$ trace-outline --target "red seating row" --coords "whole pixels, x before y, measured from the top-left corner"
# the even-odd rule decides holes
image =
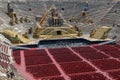
[[[120,80],[120,70],[116,71],[110,72],[108,72],[110,76],[116,80]]]
[[[71,78],[71,80],[108,80],[106,77],[101,74],[97,73],[93,73],[95,74],[91,74],[79,75],[74,75],[70,76]]]
[[[72,49],[76,51],[77,52],[93,52],[97,50],[92,49],[94,48],[88,47],[73,47]]]
[[[20,50],[18,51],[13,51],[13,57],[20,57]]]
[[[58,55],[53,55],[57,62],[66,62],[77,61],[81,61],[83,59],[81,59],[74,54],[56,54]]]
[[[115,47],[113,46],[115,45],[104,45],[100,46],[96,46],[95,48],[96,48],[106,53],[106,54],[116,58],[119,57],[120,57],[120,50],[119,50]]]
[[[73,53],[67,48],[57,48],[55,49],[49,49],[49,51],[50,53],[55,55],[56,54],[68,54]]]
[[[46,56],[47,54],[44,49],[39,49],[41,50],[26,50],[25,49],[24,54],[25,58],[27,56]]]
[[[120,49],[120,45],[119,44],[115,44],[117,45],[115,45],[113,46]]]
[[[46,65],[38,66],[34,66],[28,67],[26,68],[28,72],[32,73],[35,77],[42,77],[51,76],[55,76],[60,75],[60,73],[57,68],[56,68],[54,64],[50,64]]]
[[[111,51],[119,50],[111,45],[103,45],[101,46],[95,46],[95,48],[96,48],[103,51],[108,51],[113,50]]]
[[[21,58],[20,51],[13,51],[13,55],[14,59],[17,64],[21,64]]]
[[[66,80],[62,77],[51,77],[49,78],[43,78],[40,80]]]
[[[102,51],[106,53],[104,54],[107,54],[113,57],[118,58],[120,57],[120,51],[118,50],[110,51],[112,50],[108,51]]]
[[[21,64],[21,58],[19,57],[14,57],[14,59],[17,64]]]
[[[106,59],[102,60],[92,61],[93,64],[99,68],[103,70],[107,70],[120,69],[120,62],[117,61],[113,59]]]
[[[95,69],[85,62],[72,62],[70,63],[64,63],[60,64],[64,71],[68,74],[78,73],[87,72],[91,72],[95,71]]]
[[[49,56],[32,56],[30,57],[25,57],[25,60],[26,66],[35,65],[41,64],[45,64],[52,63],[51,58],[50,60]]]
[[[95,52],[97,51],[93,52],[85,52],[81,53],[83,52],[79,53],[79,54],[89,60],[95,60],[100,59],[104,59],[109,58],[107,56],[99,52]]]

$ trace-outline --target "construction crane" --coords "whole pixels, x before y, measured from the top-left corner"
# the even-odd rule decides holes
[[[57,15],[59,14],[65,22],[66,22],[61,13],[57,11],[57,9],[55,5],[52,5],[48,11],[47,9],[47,11],[40,21],[40,25],[46,24],[45,23],[49,17],[52,17],[57,18],[59,16],[53,16],[53,13]],[[56,13],[52,12],[52,11],[56,10]],[[56,19],[55,20],[54,18],[55,22],[57,22]],[[51,15],[50,16],[50,14],[51,14]]]
[[[43,25],[48,17],[48,16],[50,12],[49,9],[45,14],[40,21],[40,25]]]
[[[43,1],[44,7],[46,11],[46,13],[45,13],[40,21],[40,25],[41,25],[45,24],[46,20],[47,18],[48,20],[48,14],[49,16],[50,12],[47,8],[47,6],[45,2],[46,1]]]

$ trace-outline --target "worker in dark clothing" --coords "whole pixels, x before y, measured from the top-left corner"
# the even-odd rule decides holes
[[[15,75],[13,71],[11,71],[10,74],[11,79],[15,77]]]
[[[8,70],[6,73],[8,78],[10,78],[10,72]]]

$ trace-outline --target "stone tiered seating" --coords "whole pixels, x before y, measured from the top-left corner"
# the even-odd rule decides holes
[[[119,13],[120,15],[120,9],[119,11],[120,8],[118,3],[114,4],[114,5],[110,11],[104,16],[100,23],[104,25],[108,25],[113,26],[113,24],[116,24],[114,23],[118,24],[120,21],[119,17],[120,17]]]
[[[10,62],[9,58],[10,57],[2,53],[0,53],[0,58],[5,61]]]
[[[0,62],[0,67],[1,65],[4,69],[8,69],[9,64],[4,62]]]

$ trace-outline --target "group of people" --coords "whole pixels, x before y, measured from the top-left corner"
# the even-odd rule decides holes
[[[13,71],[9,72],[11,71],[7,71],[7,77],[12,79],[16,76],[15,75]]]

